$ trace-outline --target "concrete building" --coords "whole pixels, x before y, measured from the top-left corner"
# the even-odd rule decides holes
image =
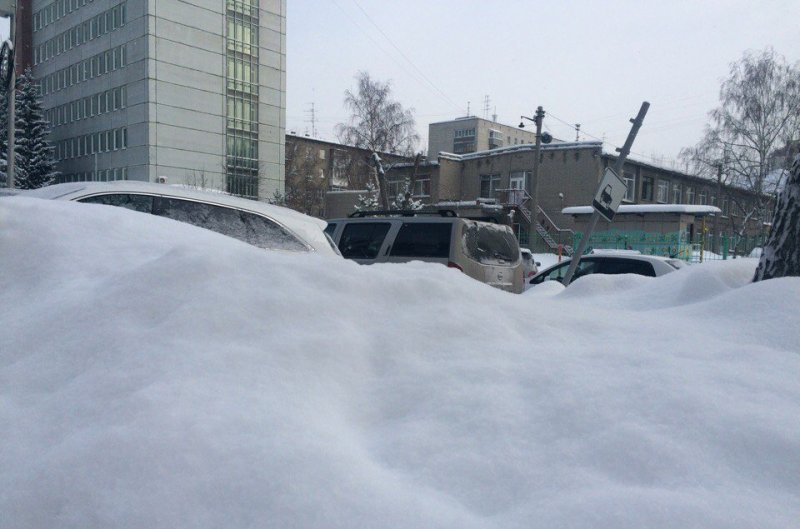
[[[532,177],[535,147],[527,144],[465,154],[440,153],[437,160],[421,164],[416,173],[422,184],[417,186],[415,198],[432,207],[455,209],[462,216],[512,224],[522,244],[531,244],[538,250],[554,250],[558,244],[572,244],[576,230],[582,229],[580,216],[561,213],[566,207],[590,205],[606,167],[613,166],[617,156],[603,152],[601,142],[562,142],[542,146],[539,172],[538,193],[539,211],[531,219],[530,198],[526,191],[527,181]],[[722,211],[720,216],[705,220],[698,214],[697,221],[680,218],[678,222],[648,222],[656,217],[637,213],[625,218],[624,229],[642,231],[678,226],[692,240],[701,233],[734,236],[744,227],[744,233],[752,238],[764,233],[766,219],[751,215],[757,198],[754,193],[676,171],[629,159],[623,166],[622,175],[629,187],[623,205],[659,205],[717,206]],[[326,216],[333,218],[352,211],[352,196],[340,196],[329,200]],[[413,164],[398,164],[386,175],[390,186],[405,181],[413,169]],[[611,230],[623,226],[621,221],[609,226],[604,222],[599,229]],[[530,237],[528,227],[532,219],[537,233]],[[687,208],[672,208],[681,212]]]
[[[429,124],[428,153],[429,158],[435,159],[440,152],[462,154],[522,144],[535,143],[535,130],[526,130],[473,116],[467,116],[448,121]]]
[[[63,181],[132,179],[152,182],[163,176],[171,183],[184,183],[220,189],[251,198],[269,198],[284,185],[286,54],[286,0],[31,0],[22,0],[31,6],[31,35],[33,71],[40,84],[46,116],[54,127],[51,136]]]

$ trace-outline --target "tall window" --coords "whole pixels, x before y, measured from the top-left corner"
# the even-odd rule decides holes
[[[635,193],[636,189],[635,182],[635,174],[628,172],[623,172],[623,179],[626,185],[626,192],[623,200],[629,202],[635,202]]]
[[[481,175],[480,198],[495,198],[495,191],[499,188],[500,180],[500,174],[492,174],[490,175]]]
[[[694,188],[690,187],[687,187],[686,192],[686,203],[691,205],[695,203],[695,192]]]
[[[651,203],[653,199],[654,187],[654,179],[651,177],[643,177],[642,182],[642,201],[651,201]]]
[[[682,202],[682,193],[681,184],[675,183],[673,186],[673,196],[672,203],[677,204],[681,204]]]
[[[226,0],[227,9],[226,16],[226,165],[227,191],[235,195],[258,198],[258,105],[259,101],[258,58],[258,37],[259,21],[258,0]]]
[[[657,201],[660,203],[667,203],[669,199],[669,182],[665,180],[659,180],[658,185]]]

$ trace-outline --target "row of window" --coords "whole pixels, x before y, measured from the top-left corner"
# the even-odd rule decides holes
[[[229,14],[227,21],[227,42],[228,50],[248,55],[257,54],[258,42],[258,23],[257,19],[243,18],[236,17]]]
[[[41,93],[44,95],[55,92],[65,88],[125,67],[127,60],[126,45],[121,45],[81,61],[68,67],[57,71],[42,78],[41,82]]]
[[[34,48],[34,64],[38,64],[46,61],[53,57],[70,50],[93,39],[111,32],[123,26],[126,21],[126,4],[124,2],[85,21],[54,37]]]
[[[34,32],[39,30],[93,1],[94,0],[56,0],[33,14],[33,28]]]
[[[412,192],[412,197],[430,197],[431,185],[430,177],[426,175],[426,176],[417,177]],[[405,193],[407,184],[405,179],[401,180],[391,180],[387,182],[388,196],[392,198]]]
[[[227,9],[249,17],[258,17],[258,0],[227,0]]]
[[[227,59],[227,89],[247,93],[257,93],[258,89],[258,62],[254,61],[250,58],[240,58],[229,55]]]
[[[102,169],[95,171],[87,171],[64,174],[60,174],[57,178],[57,183],[82,182],[88,182],[97,181],[104,182],[128,179],[127,172],[127,167],[119,167],[115,168]]]
[[[672,183],[672,192],[670,197],[670,181],[659,179],[657,186],[656,202],[661,203],[696,205],[708,205],[717,206],[717,195],[710,194],[704,187],[697,191],[691,186],[685,186],[679,183]],[[627,202],[635,202],[636,190],[636,181],[634,173],[624,172],[623,177],[627,187],[624,199]],[[641,200],[652,202],[654,197],[654,178],[645,176],[642,180]],[[724,196],[720,206],[723,216],[727,216],[729,207],[728,197]]]
[[[127,88],[123,86],[95,94],[46,110],[45,117],[50,124],[55,127],[121,109],[127,106]]]
[[[127,148],[127,127],[119,128],[96,132],[76,137],[70,138],[56,142],[55,148],[56,160],[62,160],[71,159],[94,154],[114,151]]]
[[[470,137],[475,137],[476,133],[476,129],[475,128],[471,128],[469,129],[458,129],[454,131],[455,137],[454,135],[455,138]]]
[[[227,128],[232,129],[254,132],[258,131],[258,103],[249,97],[242,97],[235,95],[229,95],[227,98]]]

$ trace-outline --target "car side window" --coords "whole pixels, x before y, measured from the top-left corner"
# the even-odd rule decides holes
[[[634,274],[652,277],[656,276],[654,269],[651,263],[644,261],[629,259],[631,260],[621,259],[610,259],[601,262],[597,273],[610,274]]]
[[[352,223],[345,226],[339,242],[339,248],[344,258],[359,259],[372,259],[376,258],[391,225],[389,222],[376,222],[372,223]]]
[[[116,206],[144,213],[152,213],[153,205],[153,197],[148,195],[128,194],[118,194],[109,194],[97,195],[79,199],[78,202],[87,203],[92,203]]]
[[[335,223],[328,223],[324,231],[327,234],[331,237],[333,237],[337,224]]]
[[[452,227],[452,223],[418,223],[404,222],[400,228],[390,252],[392,256],[440,258],[448,258],[450,254],[450,246]]]
[[[165,197],[158,197],[154,204],[153,213],[157,215],[214,231],[264,249],[273,249],[295,251],[308,251],[308,248],[289,232],[276,223],[264,217],[237,209],[181,199]]]

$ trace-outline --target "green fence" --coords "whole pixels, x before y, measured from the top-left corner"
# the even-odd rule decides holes
[[[676,258],[691,262],[749,256],[754,248],[761,248],[764,238],[760,236],[743,237],[722,235],[716,243],[712,234],[699,235],[690,238],[688,232],[652,233],[637,231],[610,230],[603,232],[596,232],[592,234],[587,247],[587,252],[596,249],[636,250],[644,254]],[[576,232],[572,242],[573,249],[577,247],[583,236],[582,232]]]

